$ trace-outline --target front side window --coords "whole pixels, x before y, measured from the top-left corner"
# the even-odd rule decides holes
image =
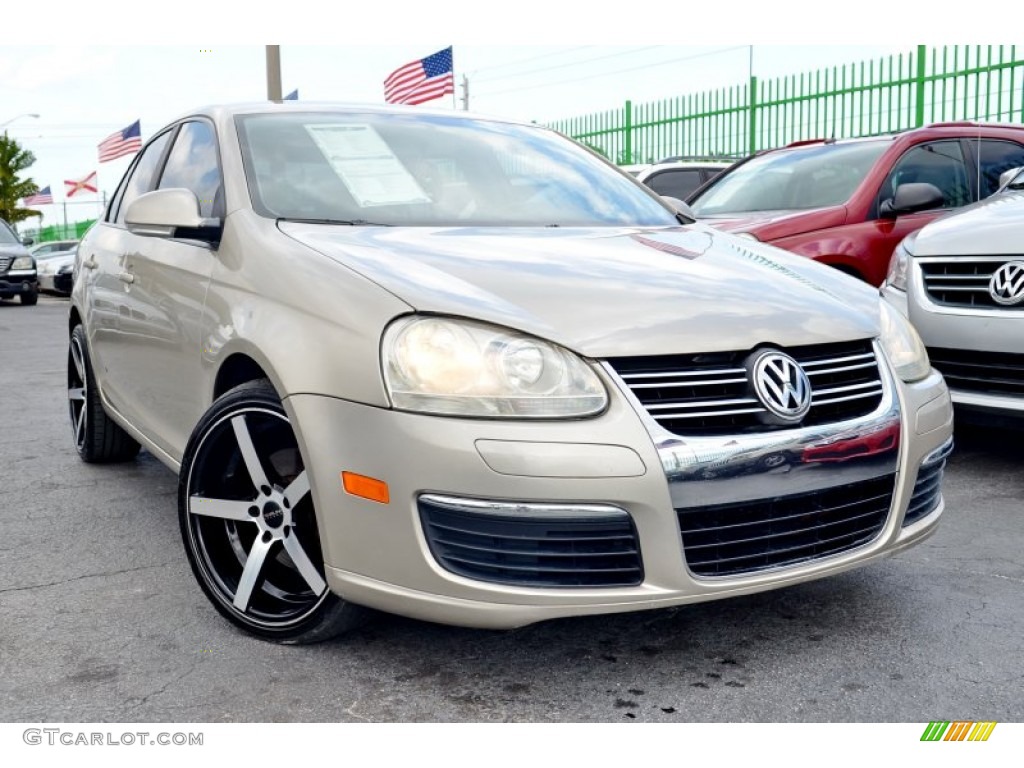
[[[851,197],[890,143],[884,140],[798,147],[770,152],[752,159],[721,175],[695,199],[689,205],[699,217],[761,211],[803,210],[844,204]]]
[[[221,173],[219,167],[215,133],[211,125],[202,121],[191,121],[182,125],[167,159],[159,184],[158,189],[177,188],[190,189],[196,196],[200,205],[200,215],[206,218],[224,215],[222,210],[215,211],[215,207],[223,209],[223,199],[221,193]]]
[[[980,197],[985,198],[997,191],[1000,175],[1011,168],[1024,167],[1024,147],[1012,141],[998,140],[980,140],[980,147],[977,139],[971,139],[972,143],[979,161],[978,177]]]
[[[152,190],[153,186],[154,175],[158,167],[171,133],[168,131],[154,139],[144,150],[124,186],[117,214],[117,222],[123,225],[127,207],[138,196]]]
[[[899,185],[907,183],[930,183],[943,193],[943,208],[959,207],[971,203],[971,195],[962,148],[959,141],[940,141],[920,145],[912,148],[902,155],[885,181],[879,194],[879,202],[890,199]]]
[[[517,226],[678,225],[673,213],[648,191],[575,143],[551,131],[533,126],[443,116],[341,112],[244,115],[236,118],[249,189],[255,211],[269,217],[410,226]]]

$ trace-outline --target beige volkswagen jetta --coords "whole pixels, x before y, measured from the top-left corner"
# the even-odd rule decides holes
[[[86,462],[129,460],[141,445],[179,474],[179,514],[185,550],[201,587],[223,616],[260,637],[295,643],[323,639],[353,626],[364,606],[452,624],[504,629],[554,617],[656,608],[765,590],[831,575],[895,552],[932,534],[944,508],[939,485],[952,434],[950,397],[909,324],[865,285],[813,262],[693,223],[650,191],[581,146],[540,126],[421,109],[265,103],[197,110],[157,133],[136,157],[105,214],[80,243],[69,326],[68,392],[75,445]]]

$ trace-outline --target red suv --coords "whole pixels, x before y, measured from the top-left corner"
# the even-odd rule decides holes
[[[984,198],[996,191],[1001,172],[1024,165],[1024,126],[950,121],[887,136],[858,139],[797,142],[783,148],[761,152],[736,165],[693,194],[687,201],[697,217],[707,224],[763,241],[836,267],[875,285],[881,285],[894,249],[903,237],[948,211]]]

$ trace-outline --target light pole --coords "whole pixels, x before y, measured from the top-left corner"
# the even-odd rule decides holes
[[[22,113],[2,123],[0,123],[0,127],[6,128],[6,126],[13,122],[22,117],[27,117],[38,118],[41,116],[36,113]]]

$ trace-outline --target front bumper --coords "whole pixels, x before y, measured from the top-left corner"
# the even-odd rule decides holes
[[[952,409],[942,377],[935,374],[913,385],[891,382],[890,400],[873,418],[880,425],[895,417],[902,432],[898,447],[881,459],[866,461],[822,460],[818,470],[796,472],[770,461],[762,478],[736,477],[734,472],[707,477],[707,466],[721,466],[721,456],[698,456],[681,440],[660,446],[626,394],[614,392],[608,411],[598,418],[573,422],[518,423],[433,417],[386,410],[322,396],[294,395],[285,400],[311,475],[329,586],[345,599],[398,614],[444,623],[489,628],[510,628],[555,617],[630,611],[697,602],[777,588],[838,573],[894,553],[931,535],[942,513],[942,503],[911,524],[902,525],[922,460],[948,442],[952,429]],[[543,588],[494,583],[463,577],[442,567],[432,553],[417,503],[422,494],[499,502],[604,506],[628,511],[642,558],[642,581],[631,586]],[[716,499],[749,498],[756,487],[766,494],[795,492],[830,482],[843,483],[846,473],[894,476],[892,503],[875,539],[852,550],[798,564],[740,575],[708,578],[692,573],[684,556],[677,511],[680,501],[706,494]],[[340,472],[356,472],[388,483],[390,500],[382,504],[344,493]],[[760,461],[766,453],[758,448],[738,462]],[[768,453],[781,456],[778,446],[768,447]]]
[[[0,297],[9,298],[34,291],[39,289],[35,270],[17,271],[12,270],[2,277],[0,277]]]

